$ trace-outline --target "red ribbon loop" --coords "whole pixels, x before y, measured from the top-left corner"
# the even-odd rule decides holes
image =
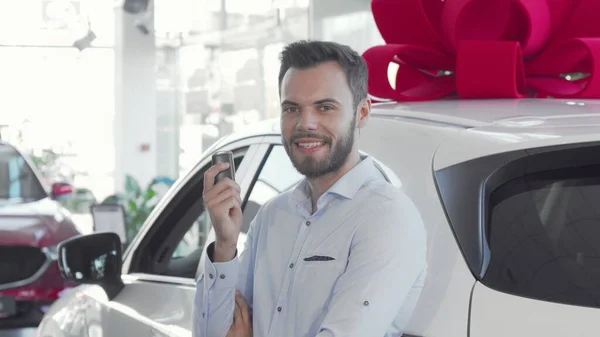
[[[458,51],[456,74],[456,81],[459,96],[463,98],[494,98],[498,97],[521,98],[528,95],[520,46],[517,42],[475,41],[461,41]]]
[[[596,72],[600,59],[600,28],[594,13],[600,13],[600,0],[372,0],[372,11],[378,28],[387,44],[371,48],[363,54],[370,70],[369,93],[376,98],[401,101],[430,100],[456,94],[462,98],[516,98],[534,96],[600,98],[600,77]],[[388,68],[391,61],[400,64],[393,88],[388,79]],[[577,81],[570,81],[564,76],[571,73],[587,73],[587,77]]]

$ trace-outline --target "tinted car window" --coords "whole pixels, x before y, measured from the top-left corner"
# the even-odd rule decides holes
[[[542,300],[583,306],[600,307],[600,206],[600,166],[589,166],[584,168],[556,170],[533,174],[512,180],[496,189],[490,196],[487,233],[491,256],[488,268],[482,280],[487,286],[513,294]]]
[[[12,202],[17,201],[32,201],[41,199],[47,196],[46,192],[32,169],[28,164],[20,153],[10,146],[4,145],[0,145],[0,199]]]

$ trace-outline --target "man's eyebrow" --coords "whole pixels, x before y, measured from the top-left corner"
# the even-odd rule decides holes
[[[331,98],[327,98],[319,100],[318,100],[313,103],[314,104],[316,105],[326,103],[332,103],[337,105],[341,105],[341,103],[335,99]]]
[[[299,106],[299,104],[295,102],[288,100],[284,100],[281,104],[282,106],[287,105],[295,106]]]
[[[313,102],[314,105],[317,105],[326,103],[330,103],[334,104],[341,105],[341,103],[335,99],[331,98],[325,98]],[[287,105],[288,106],[299,106],[300,104],[289,100],[285,100],[280,104],[283,106]]]

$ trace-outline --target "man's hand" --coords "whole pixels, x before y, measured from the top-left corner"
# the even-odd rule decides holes
[[[231,179],[226,178],[216,184],[214,182],[216,175],[229,167],[229,163],[220,163],[213,166],[206,171],[204,175],[204,180],[203,201],[209,213],[216,235],[216,239],[213,258],[213,262],[227,262],[234,258],[237,242],[242,225],[242,216],[240,190],[239,186]]]
[[[242,294],[238,291],[236,291],[235,305],[234,318],[233,323],[226,337],[253,337],[252,320],[249,311],[249,307]]]

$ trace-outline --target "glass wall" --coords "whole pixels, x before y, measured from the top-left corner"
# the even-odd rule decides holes
[[[0,118],[6,126],[2,133],[2,138],[24,149],[32,150],[34,155],[40,155],[42,151],[51,151],[59,155],[63,164],[56,167],[59,171],[43,172],[48,182],[59,180],[73,183],[78,187],[90,188],[101,197],[112,193],[112,181],[110,177],[114,166],[114,146],[112,134],[112,126],[114,115],[113,84],[113,65],[114,57],[112,49],[91,48],[81,52],[68,48],[30,47],[0,47],[0,57],[3,61],[0,65],[0,71],[3,75],[0,81],[0,90],[5,94],[0,105]]]
[[[179,49],[180,75],[182,79],[183,102],[183,116],[180,131],[180,156],[179,161],[181,173],[185,171],[195,164],[200,155],[220,137],[262,120],[277,117],[279,113],[278,87],[279,53],[285,44],[296,40],[309,38],[309,1],[286,1],[278,5],[278,1],[266,0],[255,1],[237,0],[202,0],[206,3],[204,17],[207,21],[196,34],[191,34],[183,39],[183,46]]]
[[[111,3],[101,0],[0,0],[0,71],[0,89],[3,93],[0,111],[3,139],[20,147],[37,157],[50,152],[57,155],[56,163],[42,169],[46,181],[66,181],[74,184],[78,188],[90,188],[100,198],[113,192],[112,173],[114,166],[113,120],[114,116],[114,51],[114,11]],[[74,42],[93,35],[81,49],[74,48]]]
[[[324,1],[312,0],[312,23],[313,31],[311,37],[315,39],[333,41],[348,45],[352,47],[360,53],[362,53],[370,47],[384,43],[374,21],[371,11],[371,0],[330,0]]]
[[[177,94],[171,94],[176,103],[180,123],[177,136],[179,141],[177,154],[180,174],[190,169],[197,161],[205,150],[221,137],[258,121],[279,117],[278,77],[279,65],[278,55],[285,44],[302,39],[330,40],[350,45],[360,53],[372,46],[383,43],[370,11],[371,0],[259,0],[255,1],[237,0],[178,0],[188,11],[178,25],[185,25],[190,34],[182,34],[176,56],[177,68]],[[169,6],[161,0],[155,3],[166,11],[156,17],[158,26],[167,27],[168,11],[172,14],[176,6]],[[178,23],[172,22],[171,26],[176,27]]]

